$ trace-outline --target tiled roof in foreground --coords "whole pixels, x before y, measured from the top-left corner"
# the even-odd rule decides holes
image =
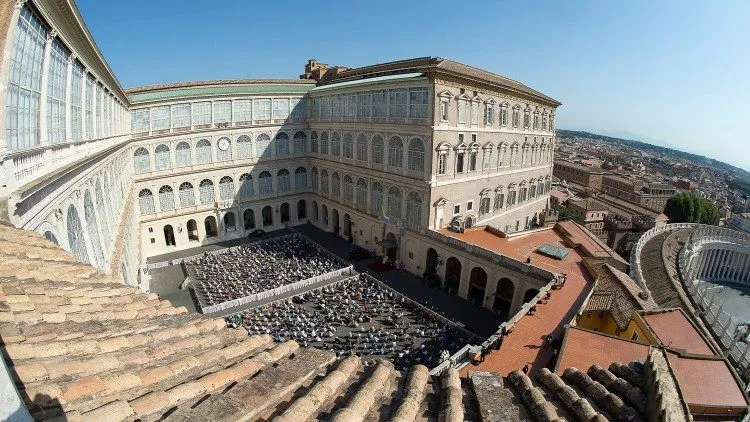
[[[651,414],[658,420],[681,413],[683,403],[670,372],[655,371],[652,367],[619,363],[566,370],[561,376],[544,369],[526,375],[517,370],[507,374],[470,372],[465,380],[452,368],[433,378],[421,364],[404,374],[385,361],[368,366],[355,356],[338,359],[328,351],[301,347],[292,340],[275,345],[269,336],[248,336],[245,330],[227,328],[223,320],[206,318],[119,283],[76,259],[35,233],[0,224],[0,335],[3,356],[22,399],[36,420],[147,421],[164,420],[199,421],[272,420],[279,422],[326,420],[338,422],[390,420],[394,421],[535,420],[647,420]]]

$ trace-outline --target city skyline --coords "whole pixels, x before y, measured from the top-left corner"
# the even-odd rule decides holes
[[[531,5],[521,9],[490,3],[481,6],[484,16],[495,20],[467,21],[467,31],[459,31],[445,16],[458,16],[460,5],[439,2],[429,9],[413,4],[398,4],[400,20],[393,20],[388,3],[339,5],[334,9],[303,9],[288,1],[265,4],[226,3],[224,9],[233,13],[217,13],[217,5],[197,2],[146,2],[101,4],[90,0],[80,0],[79,7],[92,34],[124,88],[157,83],[205,79],[283,77],[296,78],[305,60],[311,56],[330,64],[353,67],[411,57],[431,55],[444,57],[489,70],[538,88],[563,102],[557,118],[558,128],[585,129],[603,134],[626,133],[638,134],[637,140],[668,146],[718,159],[747,170],[750,165],[743,157],[750,151],[742,130],[742,94],[750,93],[750,87],[742,77],[750,68],[750,60],[739,53],[742,39],[735,30],[750,10],[750,6],[738,2],[735,7],[716,8],[696,3],[686,7],[640,3],[619,4],[617,9],[591,2]],[[714,149],[716,137],[723,139],[724,148]],[[276,22],[265,31],[256,24]]]

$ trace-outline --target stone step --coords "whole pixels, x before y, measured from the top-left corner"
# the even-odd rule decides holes
[[[275,365],[264,370],[251,379],[244,379],[227,389],[221,394],[213,395],[190,407],[183,406],[173,413],[165,417],[164,420],[195,421],[251,421],[256,420],[270,408],[294,393],[300,387],[335,360],[335,355],[330,352],[316,349],[305,348],[299,350],[288,358],[279,360]]]

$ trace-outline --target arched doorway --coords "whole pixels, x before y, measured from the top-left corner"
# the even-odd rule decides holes
[[[218,231],[216,218],[213,216],[209,216],[205,219],[204,223],[206,235],[207,238],[214,237],[218,236]]]
[[[502,316],[507,320],[510,316],[510,312],[515,289],[513,282],[507,278],[501,278],[497,284],[493,306],[493,310]]]
[[[430,247],[426,252],[426,257],[425,272],[424,276],[426,281],[434,281],[437,275],[438,258],[438,254],[435,249]]]
[[[487,273],[482,267],[476,267],[471,270],[469,289],[467,297],[469,300],[480,305],[484,302],[484,297],[486,289],[487,279]]]
[[[255,226],[255,221],[254,210],[252,209],[246,209],[243,213],[243,224],[244,230],[250,230],[255,229],[256,225]]]
[[[297,204],[297,219],[300,220],[306,219],[306,201],[304,200],[300,200]]]
[[[460,286],[462,265],[458,259],[454,257],[449,257],[446,262],[445,280],[446,284],[446,289],[453,293],[457,293]]]
[[[534,298],[539,292],[539,290],[535,289],[528,289],[524,295],[523,300],[524,304],[528,302]]]
[[[187,228],[188,240],[191,241],[199,241],[199,236],[196,222],[194,219],[190,219],[187,223]]]
[[[385,239],[387,243],[388,241],[388,246],[386,246],[386,255],[390,261],[396,261],[398,254],[398,248],[397,239],[395,234],[388,232]]]
[[[322,215],[322,219],[323,225],[327,227],[329,225],[328,210],[327,206],[324,203],[321,208]]]
[[[473,225],[473,221],[472,217],[466,217],[464,224],[464,228],[471,228]]]
[[[334,208],[332,211],[331,220],[334,233],[338,235],[340,230],[339,212]]]
[[[344,236],[348,238],[351,243],[352,238],[351,233],[351,224],[352,226],[350,215],[347,213],[344,214],[343,223],[343,230]]]
[[[280,208],[281,222],[284,223],[289,222],[290,218],[290,207],[288,203],[284,202],[281,206]]]
[[[271,206],[265,206],[262,210],[262,216],[263,226],[266,227],[273,225],[273,212]]]
[[[225,232],[231,231],[235,231],[236,229],[236,220],[235,216],[233,212],[228,212],[223,216],[223,221]]]
[[[174,231],[172,225],[165,225],[163,229],[165,241],[166,246],[176,246],[175,236],[174,235]]]
[[[312,203],[312,207],[313,219],[317,221],[318,219],[319,221],[319,212],[318,205],[316,201],[313,201]]]

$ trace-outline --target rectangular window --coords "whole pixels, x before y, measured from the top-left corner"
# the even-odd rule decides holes
[[[153,107],[151,110],[151,127],[152,131],[168,130],[170,127],[170,106],[160,106],[158,107]]]
[[[183,128],[191,126],[191,108],[189,103],[184,104],[171,105],[172,125],[173,128]]]
[[[16,24],[14,39],[8,71],[8,81],[6,105],[6,125],[7,147],[11,150],[33,147],[39,144],[41,85],[42,66],[47,30],[28,6],[24,5],[20,12],[20,16]]]
[[[439,154],[438,157],[438,174],[445,174],[446,172],[446,164],[447,154]]]
[[[457,173],[461,173],[464,172],[464,159],[465,153],[461,152],[457,154],[456,171]]]
[[[343,99],[341,95],[333,95],[331,98],[331,118],[338,118],[342,117],[342,105]]]
[[[363,118],[370,118],[372,114],[372,95],[369,93],[360,93],[358,96],[357,116]]]
[[[471,151],[470,154],[470,161],[469,170],[472,171],[476,170],[477,154],[477,152],[475,151]]]
[[[212,113],[212,107],[211,102],[197,102],[192,104],[192,115],[193,125],[198,126],[207,125],[211,125]]]
[[[145,133],[149,133],[149,117],[150,113],[148,108],[144,108],[142,109],[137,109],[132,111],[132,119],[131,130],[133,134]]]
[[[82,140],[83,110],[83,104],[82,89],[84,85],[83,74],[85,68],[77,61],[73,63],[73,67],[71,85],[71,136],[74,141]]]
[[[494,109],[492,105],[487,105],[486,107],[485,120],[485,124],[488,125],[493,125],[494,123]]]
[[[409,118],[418,118],[422,119],[427,118],[428,98],[428,90],[425,86],[421,88],[409,88]]]
[[[273,108],[272,115],[274,120],[285,120],[289,119],[290,113],[290,107],[288,99],[273,99],[273,105],[272,103]]]
[[[315,118],[320,118],[321,116],[321,100],[318,98],[314,98],[313,101],[313,113],[312,117]]]
[[[344,117],[351,118],[356,117],[357,108],[356,104],[357,94],[350,94],[345,96]]]
[[[232,108],[231,101],[215,101],[213,104],[213,124],[227,124],[231,122],[232,118]]]
[[[476,102],[472,102],[471,107],[471,123],[474,125],[478,124],[478,108],[479,104]]]
[[[95,84],[93,76],[89,74],[86,79],[85,106],[85,121],[86,127],[87,139],[93,139],[95,135],[93,130],[94,126],[94,88]]]
[[[47,139],[50,144],[65,142],[66,104],[67,72],[68,59],[69,53],[64,45],[56,38],[51,46],[50,59],[48,70],[47,113]]]
[[[501,110],[501,125],[506,126],[507,126],[507,107],[503,107]]]
[[[387,111],[387,99],[385,91],[377,91],[372,93],[373,111],[373,117],[378,118],[385,118],[388,116]]]
[[[298,98],[290,100],[291,116],[296,121],[304,121],[307,117],[307,100]]]
[[[441,116],[441,120],[447,122],[449,119],[449,103],[446,101],[441,101],[440,110]]]
[[[453,211],[454,215],[459,214],[460,212],[460,205],[454,205]]]
[[[254,120],[259,121],[267,121],[271,119],[271,99],[253,99],[253,105],[252,103],[253,110],[253,114]]]
[[[467,201],[467,211],[472,211],[473,207],[473,201],[469,201],[468,203]]]
[[[465,123],[466,121],[465,117],[466,111],[466,102],[462,100],[459,100],[458,109],[458,122],[461,123]]]
[[[485,149],[483,153],[483,169],[485,170],[490,168],[491,158],[491,149]]]
[[[403,90],[393,90],[389,91],[389,107],[390,117],[395,118],[402,118],[407,116],[407,92],[404,88]]]
[[[331,116],[331,98],[330,96],[326,96],[321,99],[321,117],[324,118],[330,118]]]
[[[248,99],[244,100],[237,100],[233,101],[233,122],[240,124],[250,124],[252,120],[252,100]]]

